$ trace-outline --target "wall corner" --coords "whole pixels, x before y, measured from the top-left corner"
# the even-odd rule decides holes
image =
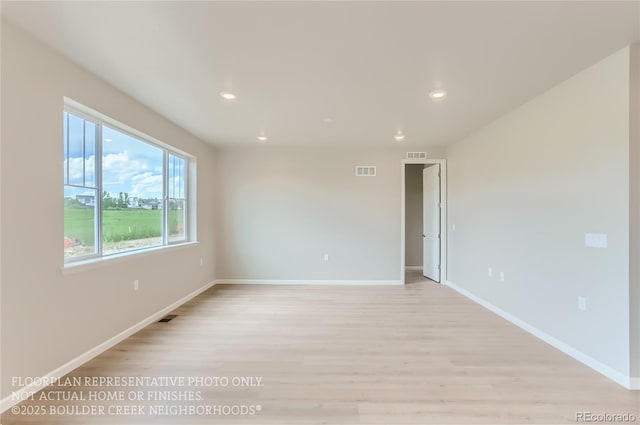
[[[629,299],[630,375],[632,379],[640,380],[640,124],[639,120],[640,114],[640,43],[630,45],[629,118],[629,209],[629,230],[630,234],[629,259]]]

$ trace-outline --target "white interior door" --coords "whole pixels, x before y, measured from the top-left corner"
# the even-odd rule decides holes
[[[440,283],[440,224],[441,220],[440,211],[440,204],[441,200],[440,193],[440,165],[436,164],[423,169],[423,272],[423,276]]]

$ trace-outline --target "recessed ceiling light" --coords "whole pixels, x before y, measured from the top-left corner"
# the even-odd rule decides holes
[[[327,124],[331,124],[333,121],[333,119],[326,117],[328,118],[324,118],[323,121],[323,122]]]
[[[430,98],[433,100],[441,100],[446,97],[446,91],[441,89],[437,89],[439,90],[435,90],[429,93]]]
[[[221,91],[220,96],[226,100],[232,100],[236,99],[236,95],[232,93],[228,92],[222,92]]]
[[[107,138],[103,140],[106,142],[111,142],[112,140],[113,139]]]
[[[401,132],[398,132],[394,137],[395,140],[398,141],[403,141],[405,137]]]
[[[261,135],[257,137],[258,141],[263,142],[265,142],[269,139],[266,136],[262,135]]]

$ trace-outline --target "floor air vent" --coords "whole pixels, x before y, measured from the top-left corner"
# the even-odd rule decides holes
[[[157,321],[160,323],[164,323],[169,322],[175,318],[179,316],[177,315],[168,315]]]

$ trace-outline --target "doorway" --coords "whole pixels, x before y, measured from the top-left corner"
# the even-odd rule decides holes
[[[402,186],[401,195],[401,283],[405,283],[406,271],[419,272],[424,276],[438,283],[446,283],[446,160],[440,159],[433,159],[409,160],[405,158],[402,162],[401,179]]]

